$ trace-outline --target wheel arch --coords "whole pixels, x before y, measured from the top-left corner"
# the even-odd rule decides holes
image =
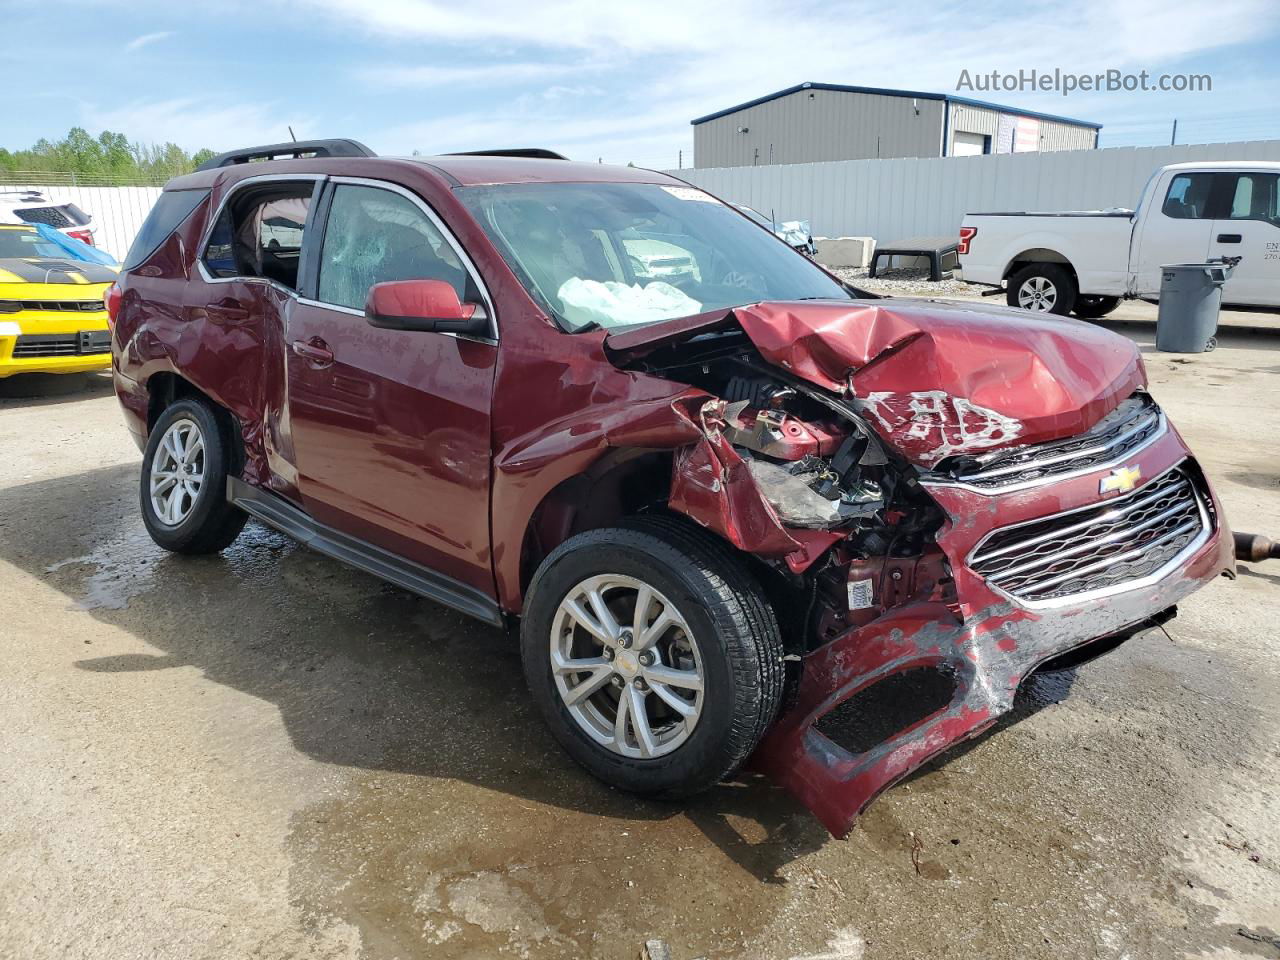
[[[1002,280],[1007,281],[1013,274],[1027,266],[1039,263],[1051,263],[1064,267],[1070,274],[1074,282],[1079,283],[1079,279],[1076,269],[1069,258],[1055,249],[1045,246],[1038,246],[1028,248],[1013,256],[1006,265],[1002,274]]]
[[[511,604],[518,607],[540,563],[554,549],[572,536],[589,530],[615,526],[622,519],[665,504],[669,496],[673,451],[636,448],[618,448],[610,450],[582,470],[560,480],[544,494],[525,521],[519,552],[518,596],[508,598]]]
[[[211,409],[225,433],[224,437],[234,458],[234,468],[237,472],[243,465],[244,445],[240,423],[229,409],[189,380],[177,373],[169,370],[162,370],[149,375],[144,384],[147,394],[147,416],[146,425],[148,436],[163,411],[174,403],[184,399],[195,399],[205,402]]]

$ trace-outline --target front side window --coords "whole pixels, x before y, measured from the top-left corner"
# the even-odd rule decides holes
[[[242,190],[226,205],[213,228],[203,258],[206,267],[213,276],[221,278],[237,277],[270,279],[292,290],[297,290],[302,245],[311,206],[313,184],[309,181],[301,184],[273,185]]]
[[[1249,173],[1237,175],[1231,202],[1228,219],[1239,220],[1249,219],[1265,221],[1280,227],[1280,199],[1277,188],[1280,175],[1275,174]]]
[[[533,183],[458,188],[457,193],[535,300],[569,331],[630,326],[768,300],[851,299],[849,291],[819,267],[728,206],[696,188],[680,185],[618,183]]]
[[[399,193],[377,187],[349,184],[336,185],[321,248],[317,296],[320,301],[363,310],[370,287],[379,282],[434,278],[452,284],[460,300],[468,300],[467,273],[455,251],[425,213],[417,205]]]
[[[1214,177],[1213,173],[1191,173],[1177,175],[1173,178],[1162,207],[1162,211],[1165,216],[1176,219],[1208,219],[1208,204]]]

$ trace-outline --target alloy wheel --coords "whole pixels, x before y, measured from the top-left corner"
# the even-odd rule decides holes
[[[615,573],[588,577],[566,593],[553,618],[549,650],[555,685],[564,704],[578,726],[598,744],[625,757],[646,759],[667,755],[685,743],[697,724],[703,705],[705,679],[698,645],[682,613],[659,590],[636,578]]]
[[[194,506],[204,481],[205,467],[204,438],[198,425],[191,419],[183,418],[175,421],[167,428],[152,458],[149,480],[149,489],[152,507],[158,521],[168,526],[177,526],[187,518]]]
[[[1019,306],[1025,309],[1036,311],[1051,311],[1058,298],[1058,291],[1053,282],[1042,276],[1033,276],[1025,280],[1019,288],[1017,295]]]

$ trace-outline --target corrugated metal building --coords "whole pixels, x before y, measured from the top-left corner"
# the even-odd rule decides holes
[[[807,82],[694,120],[694,167],[707,168],[861,159],[951,156],[1096,148],[1100,124],[1030,111],[943,94]]]

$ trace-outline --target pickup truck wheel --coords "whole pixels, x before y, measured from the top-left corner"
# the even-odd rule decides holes
[[[198,554],[221,551],[235,539],[246,522],[246,515],[226,501],[226,481],[232,460],[229,434],[207,403],[192,398],[178,401],[164,410],[151,430],[142,465],[140,498],[143,521],[152,539],[164,549],[179,553]]]
[[[1075,282],[1068,271],[1059,265],[1048,263],[1035,263],[1021,268],[1009,278],[1007,288],[1007,303],[1012,306],[1039,312],[1049,312],[1060,315],[1069,314],[1075,305],[1077,290]]]
[[[1113,296],[1087,295],[1079,295],[1076,300],[1074,312],[1077,317],[1084,319],[1097,319],[1107,315],[1116,309],[1120,302],[1120,298]]]
[[[705,532],[673,519],[642,517],[622,527],[589,531],[569,539],[548,556],[536,573],[528,593],[521,638],[523,666],[533,696],[558,743],[578,762],[605,783],[634,793],[679,797],[705,790],[741,767],[777,713],[783,688],[782,643],[774,614],[757,582],[733,553]]]

